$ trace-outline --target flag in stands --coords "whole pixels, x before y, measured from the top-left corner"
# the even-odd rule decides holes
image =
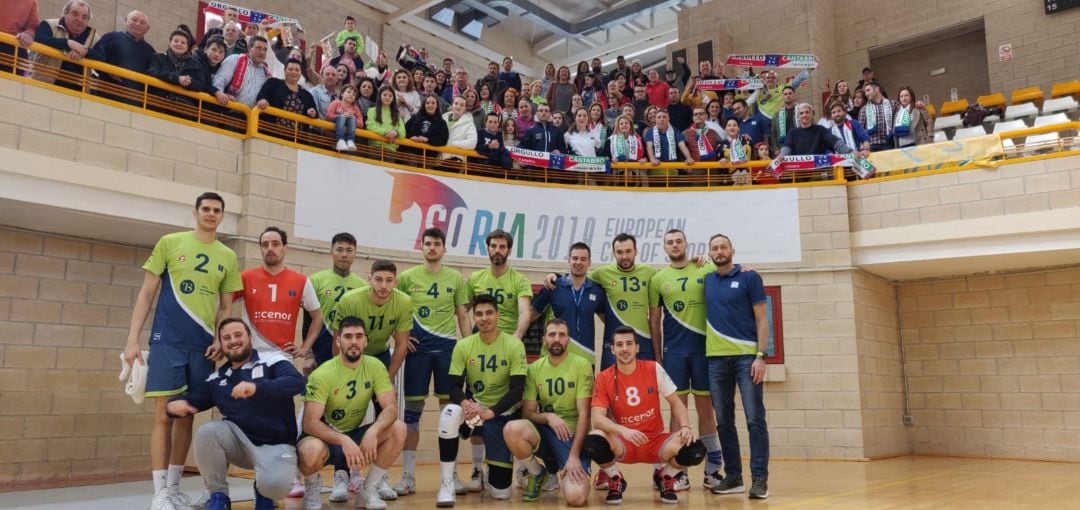
[[[212,0],[207,3],[206,12],[212,13],[223,17],[227,10],[235,10],[238,14],[238,21],[250,23],[260,23],[264,20],[269,20],[272,25],[285,24],[292,24],[300,28],[300,22],[296,19],[258,11],[225,3],[216,0]]]
[[[764,82],[758,78],[752,78],[748,79],[720,79],[702,80],[697,83],[697,89],[704,91],[735,90],[752,90],[759,89],[764,87]]]
[[[822,169],[837,166],[851,166],[854,172],[861,178],[867,178],[873,175],[876,170],[872,163],[862,157],[855,154],[820,154],[814,155],[781,156],[777,158],[768,166],[768,170],[779,178],[784,171],[800,171]]]
[[[610,159],[603,157],[589,157],[560,154],[516,148],[508,148],[512,159],[520,164],[560,170],[569,170],[587,173],[606,173],[610,171]]]
[[[818,66],[818,60],[816,56],[811,54],[729,54],[725,65],[734,66],[776,68],[801,69],[816,69]]]

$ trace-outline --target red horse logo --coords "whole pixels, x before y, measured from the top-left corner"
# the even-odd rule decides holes
[[[434,178],[419,174],[386,172],[394,178],[390,205],[389,220],[395,224],[399,224],[404,220],[403,213],[416,205],[420,210],[420,220],[414,244],[414,250],[421,247],[423,230],[430,227],[437,227],[447,234],[452,212],[458,208],[467,208],[465,201],[452,189]],[[440,214],[431,214],[432,208],[437,206],[444,211]]]

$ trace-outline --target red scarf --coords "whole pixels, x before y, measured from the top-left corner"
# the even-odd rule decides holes
[[[234,95],[238,93],[242,86],[249,62],[249,56],[246,54],[242,54],[238,59],[234,72],[227,91]],[[269,74],[265,63],[259,67],[265,72]]]

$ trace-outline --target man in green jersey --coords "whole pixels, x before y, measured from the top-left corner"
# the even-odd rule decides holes
[[[144,265],[144,280],[135,303],[123,356],[126,364],[137,359],[148,366],[146,396],[155,398],[154,417],[150,439],[151,464],[155,493],[151,510],[170,510],[191,505],[190,499],[179,490],[180,479],[191,442],[193,416],[171,419],[166,416],[166,405],[170,397],[185,393],[191,387],[204,381],[213,370],[213,361],[221,357],[220,343],[214,334],[216,324],[231,314],[232,292],[242,289],[236,254],[216,238],[216,231],[224,216],[224,200],[218,193],[206,192],[197,197],[193,213],[195,230],[166,235],[157,242],[151,255]],[[159,287],[160,291],[149,342],[149,359],[143,359],[139,337]]]
[[[357,497],[356,506],[373,510],[386,509],[385,499],[396,499],[396,493],[382,486],[387,471],[400,453],[405,437],[405,424],[399,420],[395,392],[385,366],[378,359],[364,355],[368,340],[365,331],[367,321],[353,316],[347,316],[338,321],[337,340],[340,351],[339,355],[318,368],[309,376],[306,390],[303,429],[305,436],[297,444],[299,470],[305,478],[305,494],[303,506],[304,510],[317,510],[322,507],[320,468],[331,463],[335,469],[335,479],[348,480],[348,469],[358,470],[364,465],[371,465],[361,493]],[[381,408],[375,421],[369,425],[361,425],[374,398]]]
[[[634,329],[639,344],[638,359],[657,360],[654,353],[659,351],[659,345],[654,345],[649,332],[648,309],[648,284],[657,270],[650,266],[636,263],[636,238],[632,235],[622,232],[613,239],[612,246],[615,262],[596,269],[590,273],[589,278],[603,288],[606,293],[604,335],[604,342],[601,357],[601,370],[614,364],[615,360],[611,350],[612,334],[619,326],[628,326]]]
[[[649,285],[650,329],[654,345],[663,345],[658,360],[676,385],[676,393],[684,405],[688,405],[688,394],[693,393],[698,419],[699,436],[708,453],[705,466],[704,485],[710,489],[720,481],[721,450],[709,390],[708,365],[705,355],[705,304],[704,277],[713,271],[711,267],[692,264],[688,255],[685,233],[673,228],[663,236],[664,248],[670,262],[668,266],[658,271],[652,278]],[[687,490],[690,485],[686,472],[680,472],[676,477],[675,490]],[[661,477],[658,469],[654,473],[654,486],[659,490]]]
[[[369,286],[346,292],[338,302],[332,323],[336,330],[339,322],[346,317],[356,317],[364,321],[368,340],[365,354],[376,357],[386,365],[391,379],[395,379],[407,352],[409,334],[413,326],[412,313],[412,302],[408,295],[396,289],[397,279],[396,264],[387,260],[377,260],[372,265]],[[393,338],[393,353],[389,352],[389,342]]]
[[[520,417],[518,410],[524,388],[527,370],[524,345],[520,340],[500,330],[497,298],[487,294],[479,294],[472,302],[472,313],[479,332],[459,341],[454,348],[450,370],[450,403],[443,408],[438,426],[440,448],[441,482],[436,501],[437,507],[454,507],[456,496],[453,476],[456,470],[458,440],[462,436],[461,425],[468,424],[471,429],[477,429],[484,442],[488,467],[489,495],[498,500],[506,500],[511,496],[512,456],[503,437],[503,429],[506,423]]]
[[[583,442],[590,428],[590,415],[593,381],[592,364],[583,357],[569,355],[569,328],[564,320],[556,318],[548,322],[545,329],[544,343],[548,354],[529,365],[522,403],[523,419],[509,422],[504,429],[504,439],[511,452],[527,468],[526,485],[523,495],[523,501],[536,501],[547,479],[561,471],[563,494],[569,506],[583,506],[589,496],[589,479],[590,461],[583,453]],[[553,460],[555,464],[541,465],[536,457]]]
[[[415,466],[421,418],[431,382],[434,378],[434,391],[442,407],[449,399],[449,371],[452,353],[460,332],[463,336],[472,330],[468,315],[468,292],[461,274],[442,265],[441,261],[445,253],[445,233],[437,228],[428,228],[422,234],[422,253],[426,262],[402,272],[396,287],[412,299],[414,325],[409,338],[409,345],[404,367],[404,394],[405,398],[404,421],[408,431],[403,452],[403,476],[394,488],[400,496],[415,492]],[[463,493],[464,487],[459,485],[458,492]]]
[[[308,277],[316,291],[324,318],[320,333],[313,348],[314,362],[311,367],[305,362],[305,373],[309,373],[315,368],[333,357],[333,326],[337,304],[346,292],[368,286],[368,282],[362,277],[350,271],[355,259],[357,242],[354,236],[349,233],[340,233],[333,236],[331,243],[332,268],[323,270]],[[311,325],[311,316],[305,312],[303,327],[304,338]]]

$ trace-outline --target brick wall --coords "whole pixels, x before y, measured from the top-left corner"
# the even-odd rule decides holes
[[[885,84],[891,98],[896,99],[900,88],[911,84],[919,101],[928,95],[931,103],[939,105],[950,98],[950,88],[956,88],[958,97],[972,99],[991,92],[986,57],[986,33],[979,31],[874,59],[872,63],[876,76],[889,78]],[[945,74],[930,77],[930,70],[945,68]]]
[[[911,449],[903,422],[904,403],[897,295],[896,285],[863,271],[855,271],[853,275],[857,347],[859,362],[859,380],[861,395],[862,424],[865,444],[865,456],[871,458],[910,453]]]

